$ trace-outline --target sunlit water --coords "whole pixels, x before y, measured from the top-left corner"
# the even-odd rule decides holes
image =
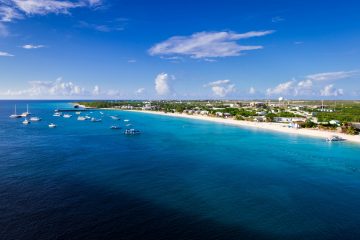
[[[91,115],[104,120],[100,123],[77,121],[75,116],[70,119],[52,117],[53,110],[58,107],[72,107],[65,102],[30,102],[30,111],[44,120],[26,126],[21,124],[21,119],[14,120],[8,117],[14,110],[14,102],[0,101],[0,239],[166,239],[360,239],[360,145],[342,142],[330,144],[321,139],[303,137],[236,127],[202,121],[174,118],[131,112],[104,111],[103,116],[96,110]],[[126,129],[124,119],[129,119],[132,126],[142,131],[140,136],[124,136],[122,130],[109,130],[110,125],[118,124]],[[25,111],[26,102],[17,102],[18,112]],[[117,122],[108,117],[119,113],[122,120]],[[59,125],[56,129],[47,128],[50,121]]]

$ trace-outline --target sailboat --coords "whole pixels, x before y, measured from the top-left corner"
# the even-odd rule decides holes
[[[21,116],[22,117],[26,117],[30,115],[28,103],[27,106],[27,111],[22,113]]]
[[[16,111],[16,106],[15,104],[15,109],[14,114],[13,114],[8,117],[15,119],[16,118],[21,118],[22,116],[17,114]]]
[[[26,117],[25,119],[22,123],[25,125],[27,125],[31,123]]]

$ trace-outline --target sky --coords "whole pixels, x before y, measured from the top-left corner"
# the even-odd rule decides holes
[[[280,97],[287,99],[360,99],[360,1],[352,0],[335,1],[305,0],[210,0],[204,1],[166,0],[0,0],[0,99],[276,99]]]

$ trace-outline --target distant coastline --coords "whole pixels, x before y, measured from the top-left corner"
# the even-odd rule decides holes
[[[340,136],[347,141],[355,143],[360,144],[360,135],[349,135],[347,134],[334,132],[315,129],[307,129],[303,128],[297,129],[288,127],[288,124],[268,122],[255,122],[239,120],[221,118],[208,116],[198,115],[191,115],[179,113],[167,113],[158,111],[136,110],[121,110],[114,108],[106,108],[109,110],[127,111],[158,115],[166,116],[171,117],[184,118],[207,121],[224,124],[236,126],[241,127],[249,127],[258,129],[265,130],[280,132],[290,134],[295,134],[305,136],[318,138],[325,139],[334,135]]]

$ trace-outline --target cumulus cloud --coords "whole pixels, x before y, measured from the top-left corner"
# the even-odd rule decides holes
[[[6,52],[0,51],[0,57],[12,57],[15,56],[11,54]]]
[[[217,80],[204,85],[204,87],[210,87],[214,95],[220,97],[226,97],[227,95],[236,91],[235,85],[230,83],[232,82],[229,80]]]
[[[266,91],[267,95],[277,95],[290,94],[290,93],[293,89],[293,88],[295,81],[293,80],[291,81],[290,81],[278,84],[276,87],[267,89]]]
[[[111,21],[107,21],[101,24],[97,24],[91,23],[84,21],[80,21],[76,26],[76,27],[89,29],[101,32],[107,32],[122,31],[124,30],[127,23],[128,19],[123,18],[119,18]]]
[[[43,48],[46,46],[42,45],[38,45],[26,44],[27,45],[23,45],[22,48],[27,49],[34,49]]]
[[[328,97],[333,96],[337,97],[335,96],[340,96],[344,94],[344,90],[342,89],[336,89],[334,86],[334,84],[331,84],[324,87],[324,88],[320,90],[320,95],[323,96]]]
[[[201,32],[195,33],[189,36],[174,36],[163,42],[157,44],[152,47],[148,51],[150,55],[169,56],[180,55],[189,56],[196,59],[207,58],[238,56],[244,51],[254,50],[263,48],[263,46],[257,45],[254,46],[250,45],[241,45],[236,41],[243,39],[268,35],[274,32],[270,30],[268,31],[253,31],[240,34],[228,31],[218,32]]]
[[[53,14],[70,14],[70,9],[89,7],[94,7],[98,6],[103,2],[100,0],[85,0],[71,1],[49,0],[1,0],[2,5],[0,8],[0,17],[1,21],[6,22],[10,22],[17,19],[21,19],[25,17],[25,16]]]
[[[42,98],[57,98],[86,97],[97,96],[100,92],[100,88],[97,86],[95,86],[93,91],[88,92],[85,88],[75,84],[72,82],[66,82],[61,79],[63,78],[59,78],[54,81],[29,81],[30,87],[23,90],[9,90],[2,95],[9,97],[19,97]]]
[[[249,92],[248,90],[249,95],[250,93],[251,95],[256,93],[256,89],[254,87],[250,87]]]
[[[171,88],[170,83],[169,81],[175,78],[173,77],[175,76],[171,76],[166,73],[161,73],[157,75],[155,79],[155,90],[158,95],[167,95],[171,93]]]
[[[143,94],[145,92],[145,88],[140,88],[138,89],[134,92],[138,95]]]
[[[337,72],[327,72],[307,75],[303,80],[298,81],[294,79],[290,81],[282,83],[273,88],[270,88],[266,90],[268,96],[275,95],[284,95],[301,96],[318,95],[319,91],[319,88],[323,86],[323,82],[330,81],[335,81],[350,78],[358,74],[358,71],[339,71]],[[320,96],[337,96],[342,95],[343,91],[344,90],[340,89],[334,90],[333,84],[329,84],[331,85],[324,86],[324,88],[320,90]]]

